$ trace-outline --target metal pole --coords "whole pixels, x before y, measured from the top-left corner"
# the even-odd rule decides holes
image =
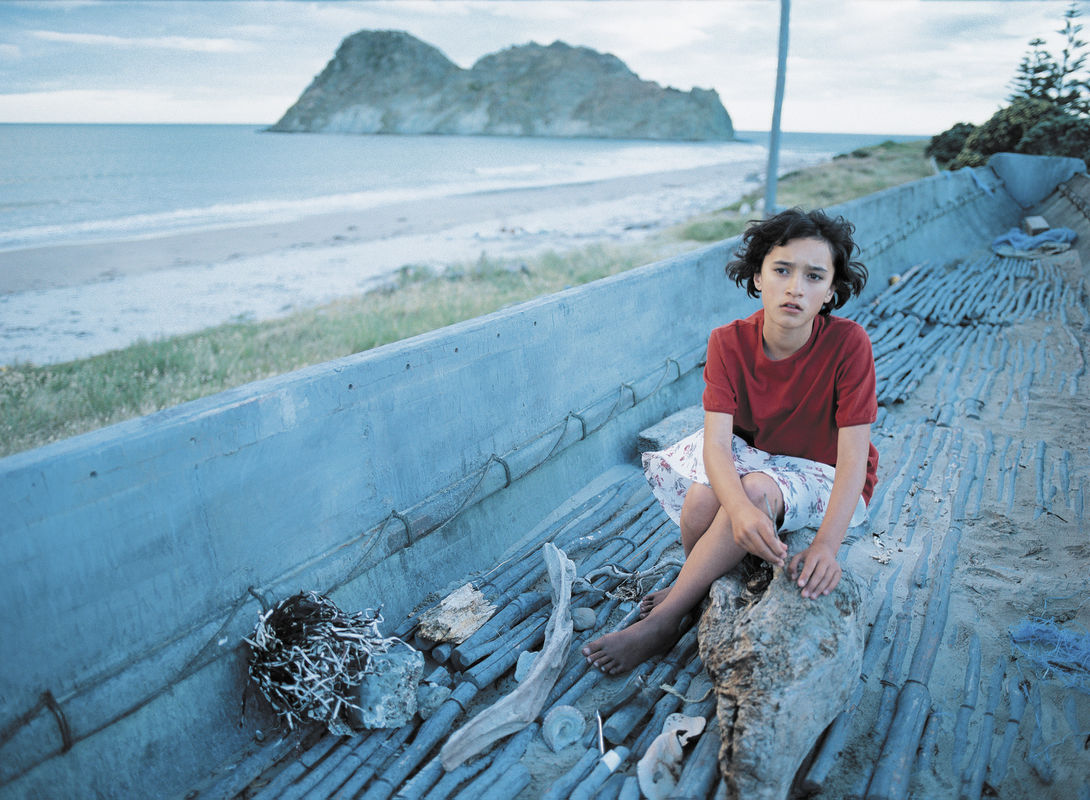
[[[776,199],[780,138],[781,112],[785,85],[790,6],[790,0],[781,0],[777,75],[773,113],[769,144],[769,155],[766,179],[766,190],[764,202],[764,213],[767,218],[776,212]]]

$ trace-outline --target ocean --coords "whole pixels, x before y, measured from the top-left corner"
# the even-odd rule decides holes
[[[176,232],[282,221],[326,212],[362,209],[394,202],[482,191],[573,183],[767,157],[768,132],[740,131],[735,142],[669,142],[511,137],[377,136],[271,134],[249,125],[0,124],[0,250],[155,236]],[[823,158],[888,139],[907,140],[913,136],[858,134],[784,133],[781,153]]]

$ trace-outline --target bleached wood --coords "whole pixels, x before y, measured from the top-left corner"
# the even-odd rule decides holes
[[[552,589],[554,608],[547,624],[544,644],[530,671],[516,689],[477,715],[451,736],[440,751],[440,758],[444,768],[449,771],[486,749],[497,740],[520,730],[537,718],[567,659],[573,628],[570,605],[571,591],[576,572],[575,565],[564,552],[549,542],[542,547]]]

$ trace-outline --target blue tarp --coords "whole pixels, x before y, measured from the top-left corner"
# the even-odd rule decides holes
[[[1077,235],[1072,229],[1062,227],[1050,229],[1032,237],[1018,228],[1014,228],[996,238],[992,243],[992,248],[997,249],[1004,246],[1008,246],[1020,251],[1032,251],[1046,244],[1054,243],[1071,244],[1077,239]]]

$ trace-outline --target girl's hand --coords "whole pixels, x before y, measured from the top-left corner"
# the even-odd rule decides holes
[[[842,571],[836,559],[836,549],[815,541],[809,547],[798,553],[791,560],[789,569],[791,577],[802,590],[802,597],[813,599],[823,595],[828,595],[841,579]],[[801,574],[798,573],[797,565],[800,560],[805,561]]]
[[[784,557],[788,554],[787,546],[778,538],[772,521],[766,513],[750,503],[743,503],[731,516],[731,528],[735,543],[747,551],[777,566],[784,566]]]

